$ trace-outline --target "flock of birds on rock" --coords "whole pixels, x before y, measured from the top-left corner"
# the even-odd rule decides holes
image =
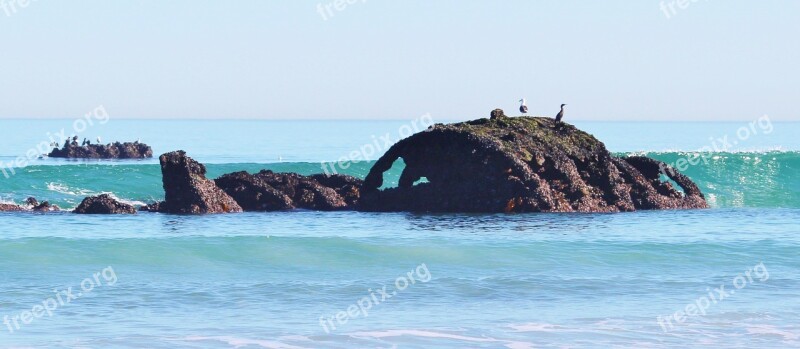
[[[528,106],[527,106],[525,98],[518,100],[521,104],[519,108],[520,112],[523,114],[527,114],[528,112]],[[559,113],[555,116],[556,123],[560,123],[564,115],[564,107],[568,104],[561,104],[561,108]]]
[[[73,137],[68,137],[64,144],[64,147],[73,146],[78,146],[78,135],[71,136]],[[84,138],[80,145],[80,146],[92,145],[91,140]],[[49,145],[57,149],[60,146],[58,142],[53,142]],[[102,139],[98,136],[95,144],[102,145]],[[140,139],[137,139],[134,144],[140,143]]]

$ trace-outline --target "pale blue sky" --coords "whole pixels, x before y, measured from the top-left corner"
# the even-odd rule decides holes
[[[317,8],[332,1],[81,0],[77,1],[36,0],[24,8],[16,5],[16,12],[0,10],[0,117],[74,117],[103,104],[113,117],[180,118],[373,118],[412,119],[429,112],[437,120],[485,117],[495,106],[514,112],[519,98],[526,97],[533,115],[554,115],[561,103],[568,103],[568,118],[579,120],[753,120],[767,113],[772,120],[800,120],[800,20],[800,0],[691,2],[668,18],[659,7],[661,0],[579,1],[360,0],[324,19]]]

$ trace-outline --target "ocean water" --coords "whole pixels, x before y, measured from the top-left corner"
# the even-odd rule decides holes
[[[142,213],[134,216],[0,213],[0,348],[431,348],[800,348],[800,138],[800,123],[757,123],[575,123],[605,142],[615,154],[645,154],[667,162],[686,165],[685,172],[704,190],[712,209],[688,211],[657,211],[614,214],[424,214],[297,211],[293,212],[187,216]],[[210,178],[232,171],[270,169],[308,174],[322,172],[320,162],[348,158],[354,151],[371,161],[407,133],[424,129],[415,121],[140,121],[111,119],[88,127],[79,137],[126,141],[139,139],[153,146],[156,154],[181,149],[208,166]],[[0,166],[0,201],[20,203],[30,195],[71,209],[87,195],[111,193],[125,202],[146,203],[163,198],[158,161],[72,161],[36,158],[36,146],[62,130],[72,134],[73,120],[1,120],[0,164],[8,164],[29,153],[35,156],[23,167]],[[363,177],[372,164],[361,160],[339,171]],[[397,181],[400,165],[388,173],[388,186]]]

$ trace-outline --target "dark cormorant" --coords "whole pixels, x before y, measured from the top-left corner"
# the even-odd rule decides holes
[[[524,98],[519,101],[520,102],[521,102],[519,109],[522,114],[526,114],[528,111],[528,107],[527,107],[525,99]]]
[[[562,104],[561,106],[561,110],[560,111],[555,118],[556,123],[561,123],[561,121],[564,115],[564,106],[566,106],[566,104]]]

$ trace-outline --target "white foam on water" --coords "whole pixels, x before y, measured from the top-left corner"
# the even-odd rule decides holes
[[[265,340],[251,339],[229,336],[189,336],[182,339],[181,340],[197,342],[200,341],[215,341],[222,342],[236,348],[244,347],[253,345],[269,349],[308,349],[306,348],[292,345],[275,341]]]
[[[93,191],[87,189],[75,188],[71,188],[68,186],[61,183],[53,182],[47,182],[46,185],[48,190],[56,192],[62,194],[74,196],[88,196],[95,195]]]
[[[523,349],[534,348],[532,343],[498,339],[487,337],[473,337],[455,334],[440,332],[421,330],[386,330],[384,331],[370,331],[351,333],[350,337],[361,339],[377,339],[395,337],[406,336],[427,338],[448,339],[467,342],[484,343],[504,343],[504,346],[511,349]]]
[[[61,183],[53,182],[47,182],[47,189],[61,194],[79,197],[95,196],[105,194],[109,195],[116,201],[133,206],[143,206],[147,203],[137,200],[131,200],[118,197],[115,193],[107,191],[96,192],[88,189],[76,188],[72,188]]]
[[[550,324],[542,323],[528,323],[524,324],[509,325],[509,327],[514,330],[518,332],[565,332],[566,328],[559,326]]]
[[[107,194],[113,198],[113,199],[122,203],[127,204],[133,206],[142,206],[147,205],[146,203],[141,201],[135,200],[131,200],[120,198],[117,196],[112,192],[102,192],[99,194]]]
[[[746,329],[749,334],[764,335],[770,335],[783,337],[784,340],[794,342],[800,340],[800,332],[790,332],[771,325],[749,325]]]

